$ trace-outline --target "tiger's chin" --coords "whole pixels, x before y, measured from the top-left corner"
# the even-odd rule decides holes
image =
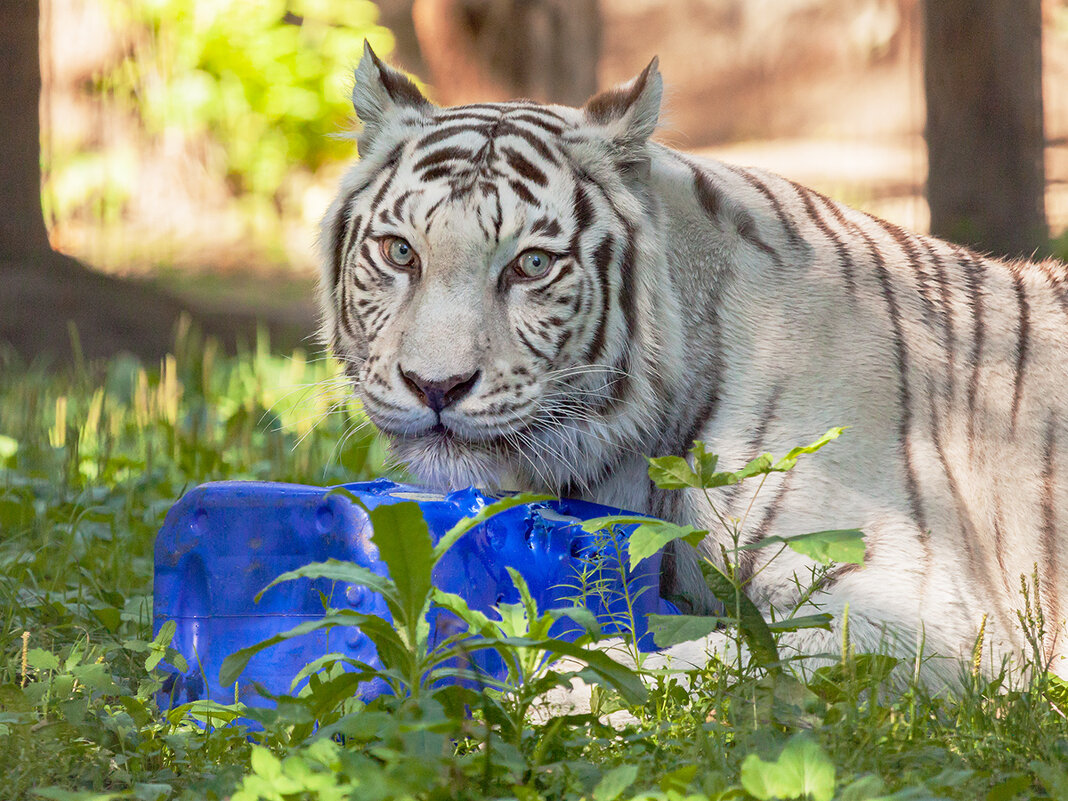
[[[437,491],[450,492],[471,486],[490,491],[524,489],[508,455],[498,443],[465,440],[448,431],[434,429],[418,436],[402,435],[391,435],[391,448],[393,456],[406,466],[420,484]]]

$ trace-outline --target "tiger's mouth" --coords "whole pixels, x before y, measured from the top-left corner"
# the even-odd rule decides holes
[[[465,442],[465,439],[439,419],[439,421],[432,426],[420,436],[443,442],[450,442],[455,439]]]
[[[482,435],[474,435],[458,427],[440,420],[423,431],[407,435],[412,439],[431,445],[482,448],[491,448],[501,445],[506,441],[506,437],[500,432],[478,432]]]

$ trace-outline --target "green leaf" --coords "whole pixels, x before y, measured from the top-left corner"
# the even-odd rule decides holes
[[[292,679],[289,686],[289,693],[293,692],[302,680],[334,664],[341,663],[353,666],[356,670],[370,678],[375,671],[365,663],[355,660],[340,652],[332,652],[318,657],[307,663]],[[352,675],[351,672],[344,675]]]
[[[544,611],[542,617],[554,623],[559,619],[566,617],[582,627],[586,632],[595,637],[600,636],[601,628],[596,615],[584,606],[555,607]]]
[[[153,671],[162,659],[164,658],[176,632],[177,624],[175,620],[167,620],[161,627],[155,638],[148,646],[150,652],[144,663],[146,671]],[[175,664],[178,668],[184,672],[183,666]]]
[[[784,472],[792,469],[795,465],[799,456],[803,454],[810,454],[819,450],[824,446],[841,435],[845,429],[841,427],[836,427],[831,429],[810,445],[796,447],[792,449],[781,459],[776,463],[772,469],[777,472]]]
[[[394,594],[394,588],[389,579],[355,563],[337,560],[332,558],[322,562],[312,563],[281,574],[259,592],[255,597],[257,604],[267,591],[278,584],[302,578],[313,579],[323,578],[365,586],[385,596]]]
[[[787,545],[795,551],[814,559],[822,564],[839,563],[849,563],[863,566],[865,553],[864,533],[857,529],[821,531],[787,538]]]
[[[649,459],[648,476],[660,489],[679,489],[687,487],[701,487],[701,478],[693,470],[685,459],[679,456],[672,455]]]
[[[521,603],[500,603],[494,607],[500,617],[499,621],[494,621],[494,625],[507,637],[521,637],[529,635],[537,637],[538,633],[530,631],[530,621],[527,615],[526,607]]]
[[[836,702],[861,689],[876,686],[885,681],[899,663],[899,659],[883,654],[865,654],[861,653],[851,657],[848,661],[819,667],[813,673],[808,683],[811,690],[830,702]]]
[[[282,768],[280,760],[268,749],[254,744],[251,749],[250,758],[250,765],[252,772],[268,779],[276,779],[281,777],[282,773]]]
[[[17,440],[5,435],[0,435],[0,460],[8,459],[16,454],[19,448]]]
[[[612,769],[605,773],[592,791],[592,798],[596,801],[615,801],[637,780],[638,766],[633,764],[625,764]]]
[[[404,675],[412,675],[415,657],[390,622],[376,615],[359,615],[358,622],[338,622],[333,625],[356,625],[364,635],[368,637],[374,645],[380,661],[385,668],[399,671]],[[350,610],[341,610],[347,615]]]
[[[694,442],[690,452],[695,472],[699,477],[702,486],[709,487],[717,475],[715,469],[718,463],[718,455],[707,452],[704,442],[698,440]]]
[[[1003,780],[996,785],[987,793],[985,801],[1011,801],[1030,789],[1033,783],[1033,778],[1027,774],[1016,774]]]
[[[839,796],[839,801],[878,801],[886,796],[886,788],[885,783],[879,776],[870,774],[861,777],[843,788]]]
[[[106,664],[99,662],[75,666],[69,672],[84,685],[103,694],[111,695],[120,693],[121,689],[114,681]]]
[[[461,619],[473,633],[487,635],[496,630],[493,623],[482,611],[470,608],[466,600],[461,595],[445,592],[435,587],[432,591],[431,599],[433,604],[451,612]]]
[[[500,644],[521,647],[532,647],[552,655],[570,657],[585,664],[592,675],[618,691],[629,704],[636,705],[644,703],[648,694],[647,689],[637,673],[628,667],[616,662],[604,652],[569,642],[550,638],[540,639],[517,637],[510,637],[488,641],[490,648]]]
[[[640,562],[658,552],[670,542],[681,539],[693,546],[698,545],[708,534],[708,530],[700,530],[690,526],[680,526],[666,521],[660,521],[652,523],[642,523],[630,535],[627,546],[631,570],[635,569]]]
[[[650,614],[647,619],[649,629],[658,648],[667,648],[681,643],[693,641],[706,637],[713,631],[724,624],[724,618],[686,615],[668,615]]]
[[[707,560],[703,560],[700,564],[705,581],[716,598],[724,605],[726,615],[738,614],[737,624],[753,657],[763,666],[767,667],[773,665],[779,661],[776,644],[769,628],[761,613],[748,597],[717,567]]]
[[[59,787],[44,787],[31,790],[35,796],[54,801],[109,801],[123,797],[126,793],[101,793],[86,790],[76,791],[69,790]]]
[[[749,793],[761,801],[773,799],[810,799],[814,801],[832,801],[835,787],[835,767],[817,743],[805,733],[793,736],[775,761],[768,763],[755,754],[749,754],[742,763],[740,775],[742,787]]]
[[[731,474],[734,480],[728,483],[739,483],[751,477],[772,472],[772,461],[773,457],[769,453],[765,453],[758,456],[745,465],[742,469]]]
[[[605,530],[609,530],[616,526],[639,525],[657,521],[657,519],[650,516],[624,515],[608,515],[587,519],[581,523],[580,528],[587,533],[596,533]]]
[[[865,552],[864,533],[857,529],[845,529],[814,532],[787,538],[776,536],[766,537],[756,542],[740,547],[739,550],[750,550],[763,548],[775,544],[785,544],[796,552],[809,557],[822,564],[847,563],[863,566]]]
[[[832,615],[827,612],[803,616],[796,616],[783,620],[768,622],[768,627],[770,631],[777,633],[790,632],[799,630],[816,628],[830,630],[830,624],[833,619]]]
[[[665,794],[674,791],[675,793],[684,794],[692,783],[698,770],[698,765],[694,764],[687,764],[665,774],[660,778],[659,783],[660,788]]]
[[[105,626],[109,632],[113,633],[117,632],[121,624],[121,610],[115,607],[102,607],[91,609],[92,614]]]
[[[432,586],[431,574],[435,560],[434,550],[428,528],[418,504],[413,501],[393,504],[384,504],[373,509],[369,515],[374,531],[371,538],[378,549],[379,556],[389,569],[391,580],[396,590],[396,601],[391,610],[398,622],[414,629],[422,615]],[[386,595],[387,604],[392,599]]]
[[[459,521],[442,536],[434,548],[434,559],[435,563],[463,534],[497,514],[513,507],[546,500],[552,500],[554,496],[529,493],[518,493],[503,498],[482,508],[477,514]]]
[[[389,668],[398,662],[408,668],[411,658],[409,653],[392,626],[381,618],[348,610],[338,610],[320,619],[306,622],[258,643],[235,652],[224,659],[219,672],[219,684],[225,687],[233,684],[256,654],[278,643],[322,629],[340,626],[356,626],[375,643],[381,661]]]
[[[30,667],[40,670],[57,670],[59,667],[59,662],[57,657],[49,651],[38,648],[32,648],[27,653],[27,661]]]
[[[532,625],[538,620],[539,615],[536,602],[533,597],[525,578],[518,570],[511,566],[506,566],[505,568],[519,594],[529,624]],[[531,632],[532,636],[540,637],[545,635],[548,631],[544,632]]]

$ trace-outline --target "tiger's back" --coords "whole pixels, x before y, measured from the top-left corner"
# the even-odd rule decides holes
[[[855,524],[868,535],[865,570],[834,575],[830,611],[841,613],[848,600],[855,615],[878,610],[868,638],[882,638],[881,622],[892,622],[905,638],[923,620],[929,648],[958,654],[971,646],[986,614],[988,642],[1003,638],[1023,648],[1017,614],[1024,606],[1020,580],[1038,569],[1041,603],[1047,623],[1046,658],[1059,654],[1056,623],[1065,617],[1068,475],[1056,455],[1067,434],[1064,410],[1068,375],[1059,356],[1068,344],[1064,264],[995,261],[933,238],[914,235],[774,175],[717,164],[688,162],[693,188],[670,219],[679,220],[689,200],[706,210],[717,205],[699,198],[710,187],[754,216],[753,238],[725,258],[721,274],[744,262],[716,292],[731,299],[718,307],[720,337],[702,344],[723,354],[718,404],[700,434],[740,462],[769,450],[779,452],[839,423],[851,428],[834,447],[782,477],[770,479],[756,497],[742,492],[722,498],[726,515],[748,516],[747,540]],[[773,565],[758,592],[779,605],[788,604],[794,564]],[[665,187],[684,188],[687,177],[668,164]],[[693,228],[683,223],[675,237]]]
[[[711,529],[704,553],[719,559],[715,516],[701,492],[661,492],[647,479],[644,455],[684,454],[694,439],[703,439],[730,464],[805,442],[834,425],[851,427],[836,445],[754,491],[728,488],[712,499],[721,513],[744,518],[746,539],[855,525],[866,531],[866,565],[827,576],[820,602],[839,619],[848,603],[853,640],[910,654],[922,636],[928,649],[951,656],[969,653],[985,614],[991,669],[1000,657],[1026,648],[1016,617],[1023,604],[1019,581],[1037,566],[1046,625],[1044,654],[1063,674],[1068,600],[1068,441],[1068,374],[1058,357],[1068,342],[1068,297],[1064,264],[994,261],[930,237],[916,236],[771,174],[693,158],[649,142],[659,110],[660,80],[653,64],[629,85],[594,98],[582,110],[517,103],[438,109],[368,51],[358,69],[354,103],[364,124],[360,157],[323,223],[324,336],[349,370],[371,419],[392,437],[395,452],[424,482],[452,486],[480,484],[575,494]],[[765,606],[789,606],[810,563],[791,553],[771,563],[747,562],[753,596]],[[662,588],[689,596],[695,610],[709,603],[690,558],[680,550]],[[836,651],[837,629],[792,634],[795,647],[808,653]]]

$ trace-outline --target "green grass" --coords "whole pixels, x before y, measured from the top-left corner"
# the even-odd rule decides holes
[[[329,363],[300,354],[272,355],[265,341],[238,357],[226,357],[187,331],[163,365],[142,365],[129,357],[55,374],[26,366],[0,351],[0,798],[278,799],[483,798],[702,799],[800,797],[805,786],[814,799],[985,799],[1068,798],[1068,724],[1051,701],[1052,689],[1040,680],[1010,692],[972,676],[955,696],[885,685],[877,660],[850,656],[822,682],[709,669],[694,676],[688,693],[675,677],[660,677],[645,703],[627,707],[638,721],[616,730],[586,716],[560,717],[518,728],[497,712],[510,704],[508,697],[444,692],[361,705],[351,699],[295,698],[250,742],[244,729],[227,727],[204,731],[187,715],[162,715],[151,700],[162,678],[153,668],[163,650],[151,637],[152,541],[167,509],[188,488],[203,481],[240,478],[325,484],[369,478],[385,471],[383,447],[363,422]],[[314,720],[344,732],[344,738],[323,737]]]

